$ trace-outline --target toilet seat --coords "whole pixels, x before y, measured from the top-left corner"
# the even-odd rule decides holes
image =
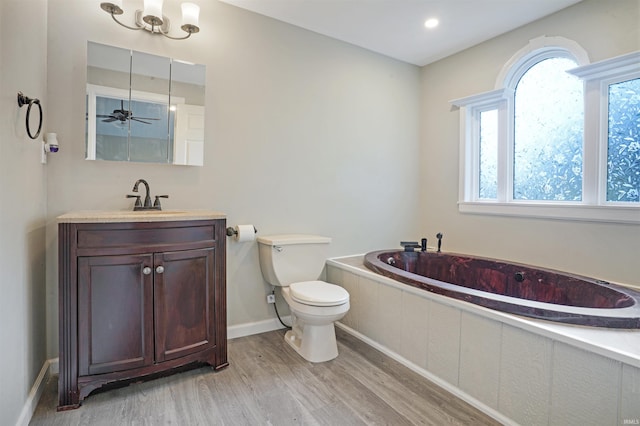
[[[339,286],[321,281],[305,281],[293,283],[289,286],[291,298],[299,303],[312,306],[337,306],[349,302],[349,294],[346,290]]]

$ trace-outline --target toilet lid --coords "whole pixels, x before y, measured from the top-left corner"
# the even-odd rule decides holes
[[[304,304],[316,306],[336,306],[346,303],[349,299],[349,294],[346,290],[339,286],[321,281],[306,281],[304,282],[298,282],[294,283],[289,286],[290,294],[294,300]]]

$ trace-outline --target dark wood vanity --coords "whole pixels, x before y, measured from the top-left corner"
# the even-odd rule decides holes
[[[122,383],[169,374],[179,367],[206,363],[217,369],[227,366],[226,319],[225,217],[218,212],[151,212],[118,212],[112,213],[78,212],[59,217],[59,410],[77,408],[88,394],[106,384]]]

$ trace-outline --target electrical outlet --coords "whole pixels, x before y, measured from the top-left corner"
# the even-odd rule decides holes
[[[268,294],[267,297],[267,303],[270,304],[274,304],[275,302],[275,295],[273,294]]]

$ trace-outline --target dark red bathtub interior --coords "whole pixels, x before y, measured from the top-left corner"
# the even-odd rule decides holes
[[[389,259],[393,259],[392,266],[409,272],[440,281],[486,292],[541,302],[570,306],[593,308],[622,308],[631,306],[635,303],[633,298],[610,287],[609,283],[542,269],[489,259],[431,252],[408,252],[396,251],[380,253],[377,258],[382,262],[389,264]]]
[[[493,259],[449,253],[425,252],[411,252],[385,250],[366,253],[364,260],[365,266],[375,272],[399,282],[427,291],[495,310],[528,317],[564,323],[609,328],[640,329],[640,292],[626,287],[572,274]]]

